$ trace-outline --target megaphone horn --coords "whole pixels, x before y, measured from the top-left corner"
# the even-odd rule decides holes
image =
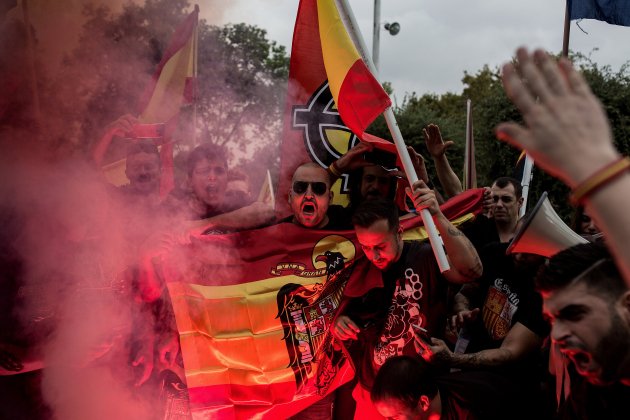
[[[547,192],[544,192],[534,208],[525,221],[517,231],[510,245],[506,251],[506,254],[520,253],[526,253],[540,255],[548,258],[569,247],[582,243],[587,243],[588,241],[576,233],[568,226],[564,223],[554,210],[547,197]]]

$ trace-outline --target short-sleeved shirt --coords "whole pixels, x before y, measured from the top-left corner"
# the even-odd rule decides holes
[[[352,299],[344,311],[361,329],[358,342],[350,343],[350,351],[359,373],[359,378],[365,389],[371,389],[374,377],[379,368],[388,358],[399,355],[419,356],[414,344],[414,325],[424,328],[431,337],[443,337],[446,321],[447,282],[441,275],[429,244],[415,241],[405,243],[399,260],[382,273],[383,287],[375,288],[359,298]]]
[[[499,348],[512,327],[518,322],[543,339],[549,333],[549,324],[543,319],[542,308],[542,298],[534,287],[534,277],[538,266],[518,267],[514,264],[513,256],[504,254],[509,244],[496,242],[485,246],[481,252],[481,257],[484,268],[484,274],[478,281],[478,289],[474,296],[470,296],[470,307],[482,309],[475,322],[466,327],[471,339],[465,353],[474,353],[488,349]],[[533,380],[539,362],[539,354],[533,354],[515,364],[497,369],[512,374],[525,375]]]

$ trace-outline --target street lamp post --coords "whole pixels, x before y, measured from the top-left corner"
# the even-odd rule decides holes
[[[373,31],[372,60],[377,71],[379,67],[380,34],[381,19],[380,16],[380,0],[374,0],[374,10]],[[384,26],[387,31],[393,36],[397,34],[400,30],[400,25],[396,22],[390,23],[385,23]]]
[[[379,59],[380,37],[380,0],[374,0],[374,9],[373,32],[373,46],[372,57],[375,68],[378,70],[379,66]]]

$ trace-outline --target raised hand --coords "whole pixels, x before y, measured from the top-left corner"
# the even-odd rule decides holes
[[[539,166],[552,175],[561,179],[572,188],[602,167],[618,159],[619,155],[614,148],[612,141],[612,132],[601,104],[591,91],[583,76],[573,68],[569,60],[561,59],[558,63],[543,50],[537,50],[532,54],[520,47],[517,51],[516,64],[509,63],[503,66],[502,82],[508,96],[523,115],[525,126],[514,123],[502,123],[496,129],[497,138],[521,149],[527,150]]]
[[[439,157],[445,154],[446,150],[454,144],[453,140],[444,142],[439,128],[436,124],[429,124],[423,131],[424,136],[426,145],[429,152],[432,157],[435,158]]]

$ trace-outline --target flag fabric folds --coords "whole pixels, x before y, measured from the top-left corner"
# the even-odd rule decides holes
[[[278,218],[286,217],[289,213],[287,194],[290,188],[292,174],[299,165],[310,161],[315,162],[325,168],[344,154],[360,140],[369,124],[390,105],[391,101],[378,82],[365,66],[342,23],[333,0],[301,0],[298,9],[293,36],[288,87],[284,115],[281,155],[280,181],[276,201]],[[344,175],[333,187],[335,204],[347,204],[348,178]]]
[[[163,124],[164,128],[160,138],[154,140],[159,146],[162,170],[160,186],[160,193],[162,197],[166,196],[174,186],[173,145],[171,137],[177,127],[179,114],[181,107],[194,102],[195,89],[197,42],[197,29],[199,9],[196,5],[193,10],[176,30],[151,80],[138,103],[139,121],[143,124]],[[114,185],[122,185],[129,182],[125,174],[125,158],[101,168],[107,180]]]
[[[161,195],[165,196],[174,186],[173,147],[171,136],[176,128],[180,109],[183,105],[192,103],[194,99],[195,81],[195,64],[197,49],[197,29],[199,9],[197,5],[193,10],[176,30],[154,74],[151,82],[146,89],[139,106],[141,113],[139,119],[142,123],[165,123],[164,140],[160,148],[160,153],[162,164],[162,172],[160,190]]]
[[[226,235],[202,236],[191,246],[169,255],[162,265],[178,328],[191,410],[194,418],[286,418],[304,409],[352,378],[354,373],[340,345],[332,340],[330,329],[346,283],[353,278],[377,285],[381,274],[372,269],[354,241],[353,232],[329,232],[304,229],[291,223],[285,223],[262,229]]]
[[[144,123],[168,123],[179,114],[181,106],[187,103],[191,103],[193,99],[194,81],[194,63],[196,51],[196,33],[199,9],[196,5],[195,10],[189,14],[185,20],[176,30],[153,76],[152,81],[147,87],[139,105],[141,112],[139,120]]]
[[[334,99],[342,119],[346,125],[352,132],[361,137],[373,120],[391,105],[391,100],[380,84],[371,73],[359,54],[346,29],[335,4],[334,0],[317,0],[319,31],[323,58],[330,87]]]
[[[568,0],[568,7],[571,20],[580,19],[592,19],[604,21],[610,24],[625,26],[630,26],[630,3],[626,0]]]
[[[381,273],[372,267],[362,253],[353,231],[334,232],[304,229],[289,222],[257,230],[221,235],[196,236],[191,245],[177,248],[159,258],[160,273],[167,287],[172,304],[179,334],[191,410],[194,418],[285,418],[299,412],[353,377],[354,371],[340,344],[331,339],[330,330],[343,295],[353,296],[382,285]],[[459,223],[481,212],[483,189],[466,191],[441,207],[448,218]],[[421,218],[417,215],[403,222],[405,239],[422,239]]]

